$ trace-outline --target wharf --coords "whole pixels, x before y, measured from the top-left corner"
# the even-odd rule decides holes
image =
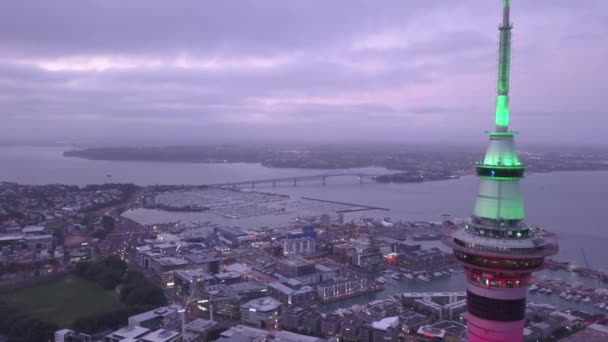
[[[560,262],[552,260],[547,260],[546,262],[547,268],[555,270],[562,270],[575,272],[579,275],[583,277],[598,279],[608,283],[608,272],[597,270],[566,262]]]

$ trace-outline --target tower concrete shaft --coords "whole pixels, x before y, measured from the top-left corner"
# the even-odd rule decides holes
[[[483,160],[475,165],[480,184],[473,215],[471,221],[444,241],[454,252],[454,256],[464,267],[467,280],[467,312],[466,316],[469,342],[488,341],[523,341],[523,334],[527,289],[527,285],[533,272],[541,269],[547,256],[553,255],[558,252],[557,240],[555,236],[541,229],[532,229],[524,223],[525,212],[520,187],[520,181],[523,177],[526,168],[520,161],[516,151],[514,139],[517,133],[508,131],[509,115],[509,84],[511,39],[510,8],[510,0],[503,0],[503,22],[499,28],[500,36],[498,75],[498,89],[495,131],[489,133],[490,142]]]

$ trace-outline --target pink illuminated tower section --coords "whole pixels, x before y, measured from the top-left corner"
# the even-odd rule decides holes
[[[541,229],[533,229],[524,224],[524,207],[519,185],[526,168],[520,161],[514,143],[516,132],[509,131],[509,91],[511,39],[510,0],[503,0],[503,21],[500,27],[498,78],[496,109],[496,126],[494,131],[488,133],[490,142],[483,160],[475,165],[480,184],[473,215],[469,223],[455,233],[444,242],[453,249],[455,258],[464,266],[467,282],[467,328],[469,341],[513,342],[523,340],[524,321],[528,283],[533,272],[542,269],[546,258],[558,252],[557,240],[555,236]]]

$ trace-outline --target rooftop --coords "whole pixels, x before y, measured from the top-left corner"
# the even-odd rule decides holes
[[[182,270],[175,272],[175,275],[183,279],[184,280],[192,282],[193,281],[200,279],[208,280],[209,279],[214,279],[213,276],[208,273],[203,269],[199,268],[200,269]]]
[[[452,296],[461,297],[466,297],[466,292],[428,292],[420,293],[413,292],[409,293],[402,293],[400,297],[413,298],[436,297],[448,297]]]
[[[247,308],[251,311],[255,312],[258,311],[263,312],[267,312],[275,310],[281,306],[281,302],[271,297],[263,297],[261,298],[255,299],[247,302],[240,307],[243,308]]]
[[[128,338],[137,338],[145,334],[151,330],[149,329],[138,326],[133,325],[129,325],[113,332],[105,336],[112,338],[123,338],[121,339]]]
[[[165,307],[160,307],[156,309],[148,311],[129,317],[129,322],[133,321],[136,322],[141,322],[161,316],[166,316],[174,313],[182,309],[180,305],[173,305]]]
[[[182,258],[174,257],[163,257],[159,258],[154,259],[162,266],[183,266],[188,264],[190,263],[186,260]]]
[[[256,281],[251,280],[249,281],[241,282],[229,285],[228,286],[229,288],[238,293],[252,291],[260,291],[267,288],[266,287],[265,285],[261,283]]]
[[[140,339],[141,342],[164,342],[169,341],[175,337],[180,335],[180,333],[173,331],[164,329],[160,329],[149,333],[142,337]]]
[[[390,327],[395,328],[399,325],[399,317],[395,316],[393,317],[388,317],[383,319],[379,321],[376,321],[372,323],[372,328],[382,330],[386,330]]]
[[[242,335],[253,338],[257,337],[264,338],[269,335],[269,331],[265,330],[242,325],[238,325],[233,327],[221,333],[220,337],[221,336],[225,338],[230,338],[236,335]]]
[[[41,226],[29,226],[31,227],[26,227],[22,229],[22,231],[24,234],[33,233],[37,233],[44,232],[45,230],[45,228]]]
[[[291,266],[301,266],[313,264],[311,262],[304,259],[298,258],[292,258],[290,259],[285,259],[281,260],[282,263]]]
[[[184,254],[184,258],[188,260],[194,264],[203,264],[218,261],[220,259],[214,256],[204,256],[190,253],[185,255]]]
[[[303,335],[283,330],[284,331],[278,331],[274,333],[274,337],[275,337],[273,341],[282,342],[318,342],[323,340],[317,337]]]
[[[216,274],[215,277],[219,280],[232,279],[240,277],[242,275],[238,272],[234,271],[229,271],[231,272],[225,272]]]
[[[603,342],[608,340],[608,331],[606,331],[606,326],[601,325],[597,324],[592,324],[583,330],[562,339],[559,341],[568,342]]]
[[[189,331],[200,332],[205,332],[210,329],[218,325],[216,324],[219,324],[215,321],[198,318],[192,321],[185,326],[185,329]]]
[[[417,333],[420,335],[425,335],[423,336],[429,337],[444,338],[445,336],[445,330],[435,328],[427,325],[428,326],[423,326],[418,329]]]

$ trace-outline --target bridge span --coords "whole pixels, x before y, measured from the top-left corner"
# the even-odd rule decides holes
[[[327,173],[323,174],[289,177],[254,180],[247,181],[229,182],[208,185],[211,187],[226,187],[249,186],[254,187],[257,185],[271,185],[274,187],[278,184],[291,184],[296,187],[298,182],[309,181],[320,181],[322,185],[326,185],[327,178],[334,177],[352,177],[357,178],[360,183],[365,179],[374,179],[382,174],[365,173],[361,172],[346,171],[338,173]]]

